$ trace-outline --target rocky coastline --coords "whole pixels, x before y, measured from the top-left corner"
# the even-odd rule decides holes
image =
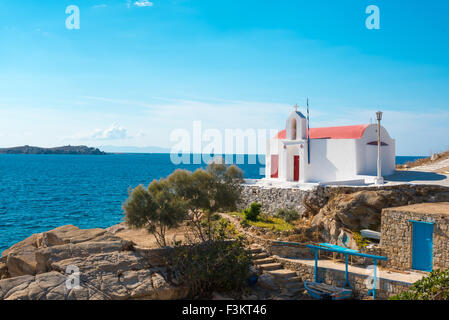
[[[96,148],[84,146],[64,146],[51,148],[47,148],[31,146],[26,145],[24,146],[15,147],[9,148],[0,148],[0,154],[62,154],[85,155],[106,155],[106,153]]]
[[[140,248],[130,241],[122,239],[114,234],[117,230],[117,226],[106,229],[87,229],[83,230],[71,225],[67,225],[49,231],[33,235],[4,251],[0,260],[0,300],[97,300],[158,299],[165,300],[186,298],[188,292],[187,288],[176,285],[176,279],[169,279],[167,268],[164,263],[164,257],[167,249],[154,249]]]

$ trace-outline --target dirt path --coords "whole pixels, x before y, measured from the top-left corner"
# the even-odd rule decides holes
[[[384,177],[385,181],[391,184],[401,183],[424,184],[439,185],[449,187],[449,159],[443,159],[435,162],[419,166],[401,170],[397,170],[393,175]]]
[[[125,223],[121,223],[113,226],[107,229],[113,233],[117,236],[127,240],[133,241],[137,246],[145,248],[157,248],[158,245],[153,235],[149,233],[144,229],[130,229]],[[173,229],[167,231],[166,238],[170,245],[174,241],[184,241],[185,226],[180,226],[179,228]]]
[[[438,161],[434,163],[430,164],[428,164],[412,168],[412,170],[422,171],[431,172],[437,172],[444,168],[447,169],[449,168],[449,159],[443,159],[445,160]]]

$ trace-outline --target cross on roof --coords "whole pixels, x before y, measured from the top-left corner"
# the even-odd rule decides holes
[[[294,106],[295,111],[298,111],[298,106],[296,103]]]

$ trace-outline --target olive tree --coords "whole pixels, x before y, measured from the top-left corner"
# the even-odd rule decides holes
[[[184,220],[187,213],[187,201],[178,195],[174,191],[167,180],[162,179],[158,181],[154,180],[146,189],[141,185],[138,186],[130,192],[129,197],[124,204],[123,207],[125,214],[125,220],[128,225],[133,228],[146,228],[149,232],[153,234],[158,245],[162,247],[167,246],[166,235],[167,230],[178,226]]]
[[[212,224],[211,217],[220,210],[234,210],[241,195],[241,185],[243,181],[243,174],[241,170],[235,166],[227,166],[223,164],[212,163],[208,165],[206,169],[197,169],[194,173],[184,170],[177,170],[166,179],[173,189],[175,193],[187,202],[188,210],[188,216],[189,225],[195,236],[204,242],[213,239]]]

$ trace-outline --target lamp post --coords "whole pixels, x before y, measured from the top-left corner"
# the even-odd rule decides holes
[[[381,174],[381,137],[380,132],[381,128],[380,123],[382,119],[382,114],[384,114],[380,111],[378,111],[377,113],[376,111],[376,116],[378,123],[378,127],[377,131],[378,135],[378,146],[377,165],[377,176],[375,179],[375,184],[377,185],[381,185],[385,183]]]

